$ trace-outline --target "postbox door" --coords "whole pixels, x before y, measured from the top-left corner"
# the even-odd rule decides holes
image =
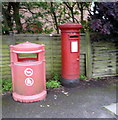
[[[74,34],[74,36],[73,34],[69,35],[70,45],[70,55],[72,63],[71,75],[73,72],[73,75],[78,76],[79,76],[80,72],[80,69],[79,71],[80,67],[80,60],[79,62],[80,55],[79,54],[80,50],[80,46],[79,35],[78,34]]]

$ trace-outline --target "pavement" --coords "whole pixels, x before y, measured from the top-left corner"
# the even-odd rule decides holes
[[[118,110],[117,112],[118,104],[118,103],[112,103],[112,104],[105,106],[104,107],[108,110],[114,114],[116,114],[118,117]]]
[[[25,103],[15,102],[12,98],[11,94],[7,94],[2,97],[2,117],[5,118],[117,118],[117,116],[113,113],[104,108],[104,106],[106,106],[116,102],[116,84],[109,84],[111,85],[104,86],[100,86],[84,88],[78,88],[80,87],[74,88],[66,88],[59,90],[49,90],[47,95],[46,100],[41,101],[33,103]]]

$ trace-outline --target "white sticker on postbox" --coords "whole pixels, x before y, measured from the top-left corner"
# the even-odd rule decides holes
[[[72,41],[71,44],[71,52],[78,52],[78,41]]]

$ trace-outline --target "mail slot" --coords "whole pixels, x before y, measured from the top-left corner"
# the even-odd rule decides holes
[[[73,23],[65,23],[67,24],[63,24],[58,27],[61,29],[61,41],[62,39],[61,45],[62,61],[62,84],[66,87],[73,87],[78,86],[79,82],[80,72],[80,29],[83,27],[79,24]]]

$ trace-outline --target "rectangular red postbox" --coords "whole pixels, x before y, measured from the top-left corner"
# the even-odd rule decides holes
[[[79,24],[73,23],[67,23],[65,24],[59,25],[59,27],[61,30],[61,38],[62,42],[61,45],[62,61],[62,84],[66,87],[74,87],[78,85],[79,84],[80,70],[80,28],[81,28],[83,27]]]
[[[12,83],[13,91],[12,95],[14,100],[16,101],[25,102],[32,102],[41,100],[45,99],[46,95],[46,85],[45,68],[45,54],[44,56],[45,50],[45,45],[41,45],[33,43],[27,42],[16,45],[10,45],[10,50],[11,62],[12,78]],[[26,56],[30,56],[33,55],[33,57],[28,57]]]

